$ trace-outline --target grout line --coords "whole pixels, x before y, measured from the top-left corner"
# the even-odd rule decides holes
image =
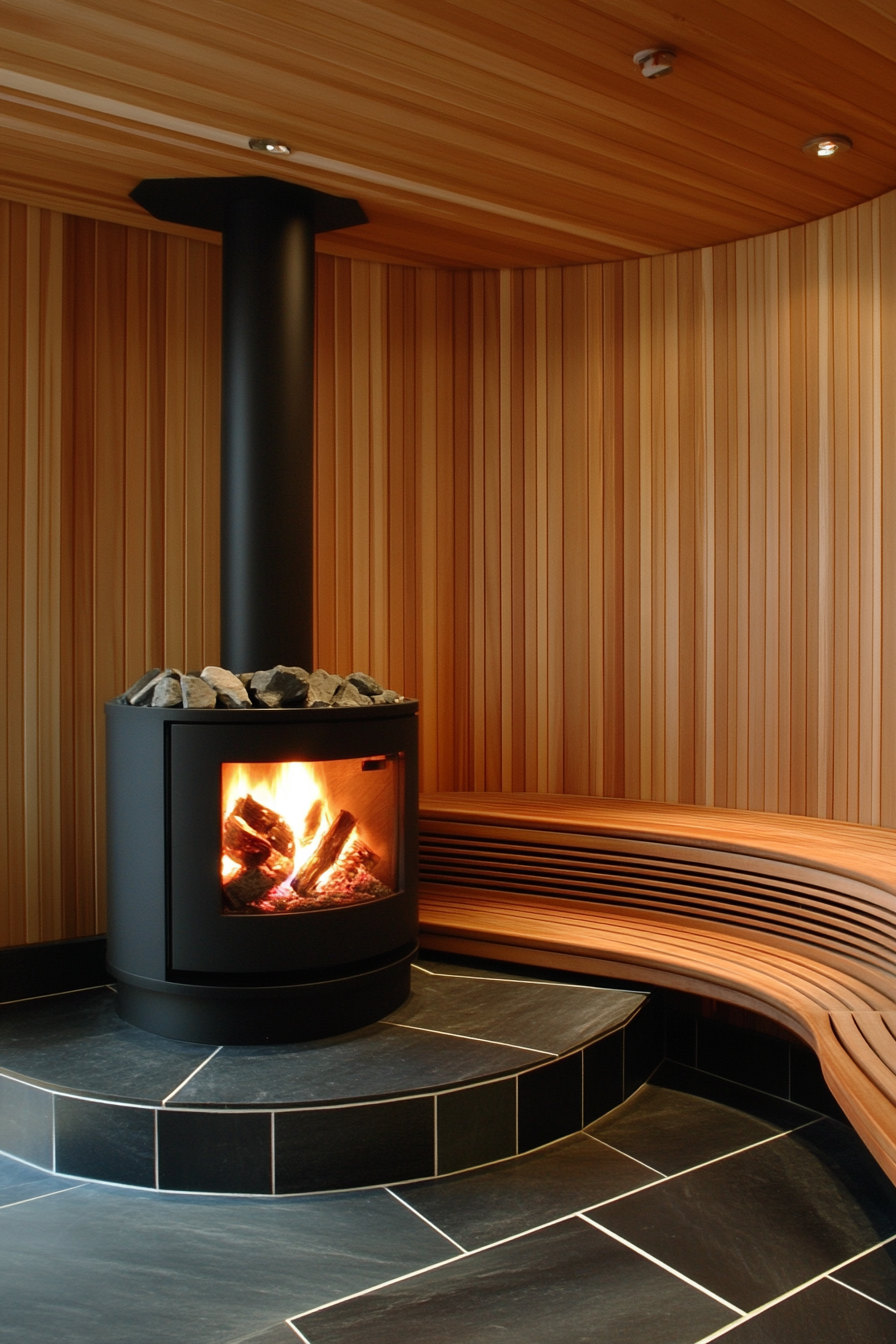
[[[767,1311],[858,1260],[868,1255],[895,1240],[896,1236],[891,1236],[878,1243],[868,1247],[836,1265],[831,1269],[818,1274],[745,1314],[741,1320],[726,1325],[695,1342],[695,1344],[711,1344],[745,1322],[763,1314]]]
[[[668,1264],[654,1256],[642,1248],[584,1214],[578,1214],[578,1218],[670,1274],[744,1318],[747,1313],[743,1310]]]
[[[60,1190],[48,1192],[40,1195],[29,1197],[25,1199],[14,1201],[8,1204],[0,1205],[0,1213],[7,1209],[28,1203],[48,1198],[58,1194],[65,1193],[70,1190],[83,1188],[84,1181],[81,1183],[64,1188]]]
[[[635,1162],[663,1179],[669,1179],[670,1175],[661,1171],[638,1159],[621,1149],[583,1130],[584,1136],[601,1145],[624,1156],[628,1159]]]
[[[452,1237],[423,1215],[419,1210],[396,1194],[390,1187],[385,1187],[386,1191],[390,1195],[412,1213],[440,1235],[452,1244],[465,1256],[469,1254],[468,1250],[464,1247]]]
[[[161,1105],[163,1107],[174,1097],[219,1053],[223,1046],[218,1046],[207,1059],[203,1060],[172,1092],[162,1100]]]
[[[829,1273],[826,1277],[831,1281],[839,1285],[894,1314],[896,1314],[896,1310],[885,1303],[851,1285],[836,1278],[833,1273]]]
[[[294,1322],[305,1317],[310,1316],[346,1302],[365,1296],[402,1282],[421,1276],[434,1270],[457,1262],[477,1252],[464,1252],[463,1254],[452,1256],[384,1281],[324,1303],[297,1314],[287,1322],[295,1328]]]
[[[39,1000],[65,996],[78,993],[82,993],[101,988],[106,988],[116,992],[110,984],[102,982],[94,985],[85,986],[65,991],[60,991],[39,995],[27,996],[22,998],[10,1000],[0,1000],[0,1007],[4,1007],[22,1003],[38,1001]]]
[[[649,998],[649,991],[616,989],[602,986],[581,985],[558,981],[545,981],[508,975],[504,977],[496,976],[476,976],[434,972],[413,963],[413,968],[436,978],[448,978],[481,981],[505,984],[531,984],[545,986],[588,990],[592,992],[629,994]]]
[[[602,1207],[606,1204],[613,1203],[648,1189],[653,1189],[659,1184],[671,1181],[746,1152],[788,1136],[818,1122],[814,1120],[790,1130],[769,1136],[754,1143],[710,1159],[664,1177],[660,1180],[602,1201],[589,1207],[593,1208]],[[626,1156],[631,1155],[618,1150]]]
[[[560,1058],[556,1052],[550,1052],[530,1047],[515,1045],[501,1041],[458,1033],[394,1022],[388,1019],[384,1019],[385,1024],[389,1026],[418,1031],[430,1034],[437,1034],[457,1039],[463,1039],[483,1043],[492,1044],[503,1047],[538,1054],[553,1059]]]
[[[753,1144],[737,1150],[733,1153],[724,1154],[717,1158],[711,1159],[686,1170],[645,1185],[624,1193],[571,1212],[526,1229],[522,1232],[505,1237],[475,1248],[471,1251],[465,1251],[462,1256],[451,1257],[443,1261],[434,1262],[433,1264],[372,1286],[319,1306],[297,1315],[296,1320],[301,1316],[309,1315],[349,1300],[375,1292],[399,1282],[424,1274],[448,1264],[456,1263],[461,1258],[474,1256],[532,1235],[576,1218],[582,1218],[589,1212],[626,1198],[632,1195],[639,1194],[649,1189],[653,1189],[660,1184],[671,1181],[682,1175],[695,1171],[722,1161],[727,1158],[777,1140],[817,1122],[813,1120],[791,1131],[786,1131],[779,1134],[772,1135]],[[870,1247],[865,1251],[861,1252],[851,1259],[857,1259],[878,1247]],[[713,1335],[704,1340],[697,1341],[696,1344],[709,1344],[709,1340],[717,1337]],[[702,1292],[712,1295],[708,1289],[700,1288]],[[742,1313],[742,1319],[746,1319],[749,1313]],[[843,1261],[844,1265],[853,1261]],[[887,1240],[896,1240],[895,1236]],[[648,1254],[639,1250],[639,1254]],[[842,1268],[841,1264],[834,1268]],[[737,1307],[732,1310],[741,1311]],[[585,1220],[591,1222],[590,1217]],[[733,1322],[734,1326],[740,1322]],[[819,1275],[818,1279],[825,1275]],[[718,1299],[721,1303],[724,1299]],[[726,1326],[724,1330],[731,1328]],[[881,1245],[887,1243],[882,1241]]]

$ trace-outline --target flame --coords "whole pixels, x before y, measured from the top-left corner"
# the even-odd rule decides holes
[[[261,763],[223,763],[222,768],[222,821],[226,821],[238,800],[249,793],[258,802],[280,814],[292,829],[297,844],[293,875],[303,866],[332,822],[332,817],[312,765],[304,762]],[[319,823],[313,834],[303,843],[306,820],[313,805],[320,800],[322,804]],[[239,871],[239,864],[222,854],[221,876],[225,880]]]

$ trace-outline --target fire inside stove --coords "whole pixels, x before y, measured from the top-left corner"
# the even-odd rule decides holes
[[[269,763],[223,763],[222,768],[222,847],[221,860],[222,912],[230,916],[299,913],[370,902],[393,894],[395,885],[398,756],[328,761]]]

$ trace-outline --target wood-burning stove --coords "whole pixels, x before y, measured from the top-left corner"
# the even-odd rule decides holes
[[[375,1020],[396,1008],[409,992],[409,966],[416,946],[417,788],[415,701],[371,708],[192,710],[107,705],[109,968],[118,981],[119,1011],[128,1021],[159,1034],[219,1044],[291,1041],[335,1035]],[[241,867],[251,880],[242,900],[227,889],[241,869],[226,835],[236,804],[248,796],[266,816],[248,815],[255,827],[243,823],[258,862]],[[252,895],[251,876],[265,868],[265,822],[274,815],[291,836],[274,855],[292,849],[278,883]],[[331,882],[299,879],[343,816],[352,826],[329,866]],[[306,824],[315,826],[303,849],[301,842]]]
[[[417,724],[414,701],[334,708],[176,708],[107,704],[109,968],[118,981],[119,1011],[128,1021],[159,1034],[215,1044],[280,1042],[327,1037],[370,1023],[398,1006],[410,991],[410,961],[416,946]],[[222,661],[236,671],[312,667],[313,303],[315,233],[365,222],[359,203],[269,177],[146,181],[131,194],[156,217],[223,232],[222,449]]]

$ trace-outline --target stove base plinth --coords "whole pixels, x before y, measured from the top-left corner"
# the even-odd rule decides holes
[[[383,964],[342,976],[306,983],[265,986],[201,985],[170,981],[154,982],[127,976],[113,967],[108,968],[118,982],[117,1008],[120,1017],[132,1025],[159,1036],[208,1045],[258,1045],[283,1044],[319,1040],[351,1032],[376,1022],[402,1005],[410,993],[411,963],[417,949],[413,946]]]

